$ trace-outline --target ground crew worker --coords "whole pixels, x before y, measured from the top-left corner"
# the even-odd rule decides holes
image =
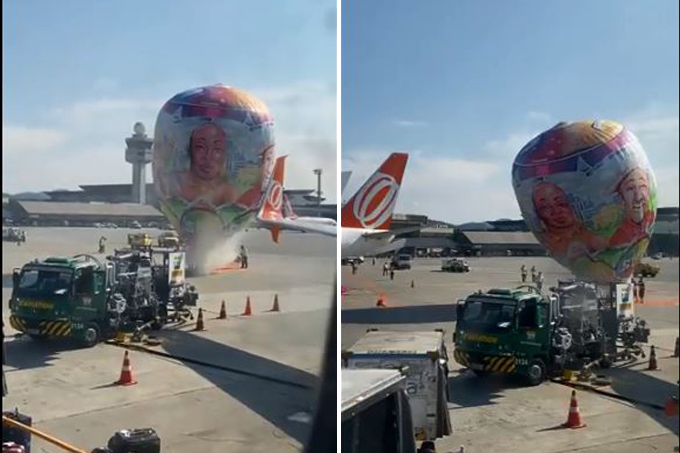
[[[527,270],[525,265],[523,264],[521,267],[521,277],[522,283],[526,283],[527,274]]]
[[[99,238],[99,253],[105,253],[105,244],[107,240],[107,238],[103,236]]]
[[[633,287],[633,291],[634,303],[638,303],[640,302],[639,297],[639,290],[638,281],[637,283],[634,279],[632,282]]]
[[[353,261],[351,262],[352,274],[355,275],[357,271],[357,265],[355,261]]]
[[[532,283],[536,283],[537,281],[536,267],[532,265],[531,272]]]
[[[247,269],[248,267],[248,258],[246,249],[244,245],[241,245],[240,250],[241,269]]]
[[[638,289],[639,296],[639,300],[641,304],[644,304],[644,299],[646,290],[645,285],[643,278],[644,277],[640,277],[639,282],[639,291]]]
[[[393,266],[391,267],[390,268],[390,280],[394,280],[395,271]]]
[[[385,262],[383,266],[383,271],[382,275],[385,276],[387,276],[389,272],[389,266],[388,262]]]
[[[542,291],[543,286],[544,282],[544,277],[543,272],[539,272],[537,276],[537,285],[539,292]]]
[[[372,259],[372,265],[375,266],[376,262],[376,260],[374,256]]]

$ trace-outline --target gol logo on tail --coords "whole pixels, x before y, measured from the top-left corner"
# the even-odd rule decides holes
[[[365,229],[372,229],[378,227],[390,218],[392,210],[396,202],[399,185],[393,177],[387,174],[381,173],[375,173],[367,182],[356,196],[353,207],[353,214]]]

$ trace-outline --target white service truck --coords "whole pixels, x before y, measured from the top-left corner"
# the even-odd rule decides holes
[[[342,369],[341,374],[342,389],[341,394],[341,453],[348,453],[416,453],[416,447],[409,403],[405,392],[406,378],[399,370],[368,370]]]
[[[406,391],[411,408],[415,439],[422,441],[430,441],[451,434],[452,430],[447,404],[449,399],[448,382],[448,357],[444,342],[444,334],[443,330],[411,332],[380,331],[372,328],[353,346],[342,353],[343,367],[351,369],[389,369],[402,370],[406,377]]]

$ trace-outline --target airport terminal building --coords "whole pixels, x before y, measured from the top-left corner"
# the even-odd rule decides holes
[[[146,184],[146,204],[132,203],[132,184],[103,184],[101,185],[81,185],[79,190],[58,190],[42,193],[39,200],[8,197],[3,197],[3,224],[13,223],[23,225],[77,225],[84,226],[96,223],[114,223],[118,225],[127,225],[134,221],[149,225],[159,225],[167,223],[160,209],[160,203],[153,184]],[[325,203],[323,198],[319,199],[313,189],[285,190],[296,215],[301,216],[336,218],[336,205]]]
[[[118,226],[129,226],[135,221],[147,226],[163,227],[167,222],[164,215],[153,206],[130,203],[93,203],[42,201],[28,201],[10,200],[8,209],[14,222],[21,225],[48,226],[91,226],[95,224],[114,224]]]
[[[458,226],[431,220],[427,216],[408,214],[394,214],[391,229],[398,230],[420,227],[420,231],[411,231],[396,237],[406,240],[403,252],[416,256],[546,256],[546,250],[536,239],[522,219],[516,220],[507,219],[459,225]],[[648,252],[650,255],[662,253],[667,256],[678,256],[680,231],[679,208],[673,207],[666,207],[657,209],[657,220]]]

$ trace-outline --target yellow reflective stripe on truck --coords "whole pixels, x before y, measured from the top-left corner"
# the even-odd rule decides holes
[[[514,371],[515,363],[515,358],[513,357],[488,356],[484,359],[487,363],[485,367],[484,366],[485,371],[507,373]]]
[[[10,323],[11,327],[18,331],[22,331],[23,333],[23,326],[19,319],[17,318],[18,317],[12,316],[10,318]]]
[[[41,321],[39,324],[39,331],[41,335],[52,336],[66,336],[70,334],[71,330],[71,323],[64,321]]]

